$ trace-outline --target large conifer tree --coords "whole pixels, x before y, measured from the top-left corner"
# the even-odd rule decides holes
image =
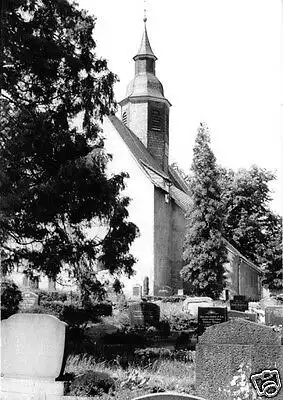
[[[127,220],[129,199],[121,196],[126,174],[116,175],[109,178],[105,172],[109,156],[103,151],[103,141],[100,134],[102,117],[114,111],[113,88],[116,76],[108,70],[106,61],[97,56],[93,32],[96,19],[65,0],[11,0],[2,2],[1,9],[1,90],[0,177],[0,245],[2,249],[2,268],[7,271],[22,262],[29,272],[41,271],[54,278],[66,264],[74,276],[82,285],[84,281],[95,282],[93,268],[99,260],[112,274],[123,272],[131,276],[135,260],[128,250],[137,233],[137,227]],[[99,225],[103,226],[104,231],[90,228]],[[99,281],[93,285],[99,291]]]
[[[189,285],[192,294],[209,296],[214,299],[218,298],[225,286],[224,266],[223,265],[226,260],[226,250],[222,236],[222,210],[220,198],[219,174],[216,167],[216,159],[210,147],[210,139],[207,127],[202,123],[198,130],[195,145],[193,151],[193,162],[191,167],[193,175],[190,182],[193,204],[186,216],[187,223],[183,257],[185,264],[181,272],[181,276]]]

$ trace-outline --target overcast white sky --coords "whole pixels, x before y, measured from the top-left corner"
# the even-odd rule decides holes
[[[280,40],[282,36],[282,19],[281,0],[147,0],[148,19],[147,26],[151,46],[158,59],[156,66],[156,74],[164,86],[165,95],[172,104],[170,112],[170,162],[177,162],[184,171],[188,173],[192,159],[192,150],[199,122],[207,122],[211,136],[211,145],[218,162],[224,166],[235,169],[243,167],[247,168],[254,164],[277,172],[278,180],[273,186],[273,197],[272,208],[282,215],[282,195],[283,145],[282,132],[283,95],[280,64]],[[119,76],[120,82],[115,85],[116,100],[124,98],[127,84],[134,74],[134,62],[131,58],[137,54],[142,35],[144,0],[79,0],[80,7],[88,10],[97,17],[95,36],[97,43],[97,54],[107,59],[110,69]]]

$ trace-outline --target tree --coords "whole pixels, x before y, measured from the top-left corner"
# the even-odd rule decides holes
[[[110,114],[115,108],[113,97],[113,85],[117,78],[108,70],[106,61],[97,57],[95,50],[96,44],[92,36],[96,19],[65,0],[10,0],[2,3],[2,32],[1,89],[0,184],[0,244],[4,250],[2,265],[5,272],[21,262],[25,265],[28,272],[41,271],[54,278],[66,265],[83,288],[85,280],[100,294],[104,291],[94,273],[94,267],[98,261],[113,274],[125,273],[130,276],[133,272],[134,257],[129,253],[130,246],[138,233],[137,227],[127,220],[129,199],[120,195],[125,186],[126,173],[107,177],[107,163],[111,157],[104,152],[101,134],[101,123],[104,116]]]
[[[202,123],[198,130],[195,145],[193,151],[193,156],[192,169],[193,175],[190,183],[193,203],[192,207],[186,215],[187,225],[184,246],[184,260],[186,264],[181,271],[182,278],[190,283],[193,294],[210,296],[214,299],[217,299],[225,287],[224,266],[226,259],[226,250],[222,235],[222,217],[223,219],[220,197],[220,187],[218,183],[219,174],[217,170],[215,157],[209,145],[210,141],[209,133],[207,127]]]
[[[269,203],[271,199],[269,183],[275,179],[275,175],[269,171],[253,165],[250,169],[241,169],[237,171],[227,170],[224,168],[219,168],[220,174],[220,183],[222,191],[222,202],[224,211],[223,232],[226,239],[237,248],[241,251],[241,253],[262,268],[265,273],[263,283],[271,289],[275,289],[282,290],[283,286],[282,265],[282,218],[274,213],[269,207]]]

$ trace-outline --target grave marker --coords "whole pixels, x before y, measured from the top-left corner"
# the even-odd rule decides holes
[[[276,326],[282,325],[283,327],[283,306],[270,306],[272,307],[267,307],[265,310],[265,324],[268,325],[278,325]]]
[[[157,304],[149,302],[144,302],[143,301],[139,302],[133,303],[129,305],[129,314],[130,322],[131,326],[142,326],[149,325],[154,326],[158,325],[160,318],[160,308]]]
[[[39,304],[39,296],[35,293],[31,291],[27,290],[26,290],[22,292],[22,297],[23,299],[20,304],[20,309],[25,310],[26,310],[30,309]]]
[[[234,310],[230,310],[232,311],[228,311],[228,320],[230,320],[236,318],[241,318],[255,322],[257,321],[257,317],[255,313],[250,313],[242,312]]]
[[[2,337],[1,360],[1,399],[6,400],[28,400],[32,399],[59,400],[63,394],[64,384],[55,380],[59,375],[62,369],[64,353],[66,324],[53,316],[44,314],[20,313],[13,315],[7,319],[1,322]]]
[[[134,285],[133,288],[132,296],[135,298],[139,298],[139,300],[142,296],[142,289],[141,285],[137,284],[138,285]]]
[[[239,296],[241,295],[236,296],[236,294],[233,299],[234,300],[230,300],[230,309],[232,310],[244,312],[244,311],[248,310],[248,302],[245,298],[245,296]]]
[[[272,328],[242,319],[238,318],[224,323],[218,324],[207,328],[203,335],[199,337],[199,341],[196,347],[196,386],[198,395],[202,396],[208,399],[219,400],[233,400],[256,399],[258,398],[256,390],[251,381],[251,377],[268,371],[272,371],[277,370],[282,381],[283,373],[283,349],[279,332],[275,332]],[[277,386],[278,393],[273,398],[276,400],[283,400],[283,392],[281,387]]]
[[[204,332],[207,327],[217,324],[222,323],[227,321],[227,308],[217,307],[198,307],[198,334],[200,335]]]

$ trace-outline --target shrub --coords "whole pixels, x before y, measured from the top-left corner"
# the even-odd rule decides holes
[[[193,351],[181,349],[182,350],[171,350],[167,348],[147,348],[143,349],[139,349],[135,350],[135,363],[144,366],[146,366],[158,360],[166,360],[186,362],[193,362],[195,353]]]
[[[12,315],[13,314],[18,312],[19,308],[19,303],[21,302],[22,298],[22,294],[19,288],[18,287],[12,280],[5,279],[1,281],[1,319],[5,319]]]
[[[76,377],[70,383],[68,386],[67,393],[65,394],[72,396],[95,396],[100,395],[104,393],[109,393],[115,391],[115,382],[113,378],[108,374],[104,372],[86,371],[84,374]]]
[[[179,313],[181,314],[167,316],[167,317],[163,319],[163,320],[168,322],[171,331],[182,332],[182,331],[195,330],[197,326],[197,321],[191,317],[187,314],[183,313]]]
[[[59,301],[63,302],[67,301],[67,293],[58,291],[51,292],[43,290],[38,290],[37,293],[39,297],[39,303],[44,302],[44,303],[48,302]],[[78,297],[78,296],[76,293],[75,295]]]

